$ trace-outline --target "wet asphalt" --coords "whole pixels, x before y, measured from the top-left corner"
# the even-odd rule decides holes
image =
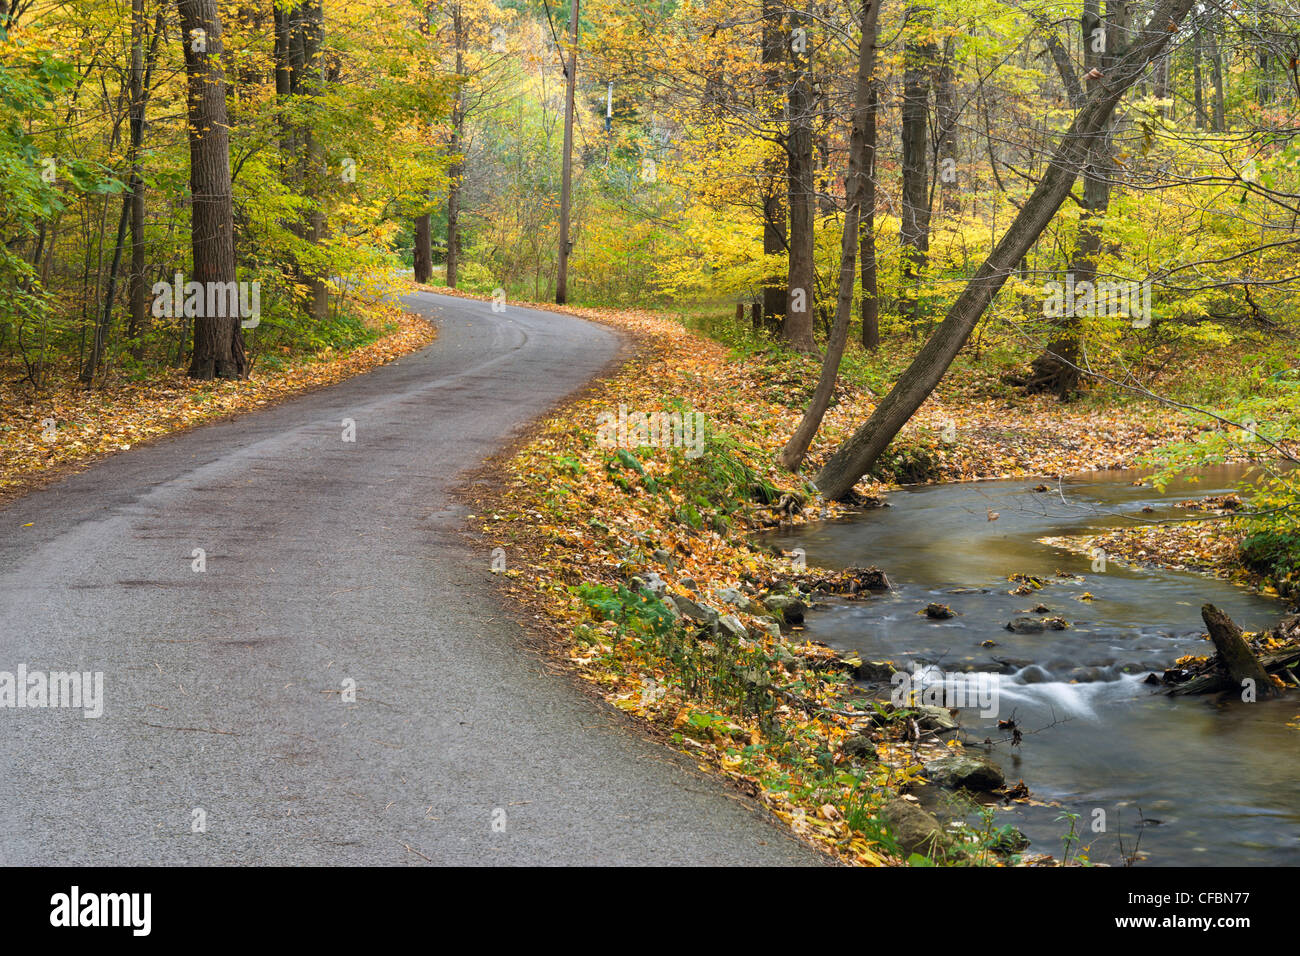
[[[0,508],[0,670],[103,672],[103,715],[94,719],[72,709],[0,707],[0,864],[425,865],[429,864],[809,864],[824,859],[767,821],[754,805],[634,727],[527,648],[526,613],[507,605],[490,571],[490,557],[462,534],[469,510],[455,494],[471,471],[521,429],[611,363],[621,346],[614,332],[569,316],[422,293],[404,302],[439,325],[435,344],[362,376],[266,409],[122,453]],[[344,441],[346,419],[355,423],[355,441]],[[203,549],[205,570],[195,571],[195,549]]]

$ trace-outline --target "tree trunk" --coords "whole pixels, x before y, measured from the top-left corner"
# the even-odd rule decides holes
[[[934,72],[933,81],[935,93],[936,149],[937,173],[936,177],[940,209],[946,212],[960,211],[961,188],[956,179],[956,160],[958,155],[957,126],[960,115],[953,64],[957,52],[955,38],[949,36],[945,39],[942,57]]]
[[[184,46],[188,88],[187,105],[191,164],[193,280],[208,290],[212,283],[235,283],[236,277],[225,82],[222,61],[222,32],[216,0],[178,0]],[[226,316],[195,316],[193,353],[189,375],[196,379],[246,378],[247,370],[239,312],[238,294]]]
[[[430,214],[426,213],[414,219],[413,257],[414,279],[420,283],[429,283],[432,273],[431,236]]]
[[[816,347],[813,335],[813,302],[815,293],[814,234],[815,212],[815,189],[812,126],[813,95],[808,78],[806,61],[795,53],[796,72],[789,93],[789,133],[787,139],[788,163],[789,243],[786,315],[782,332],[784,340],[794,349],[812,353]]]
[[[1218,24],[1215,22],[1210,25],[1206,37],[1211,68],[1211,78],[1214,86],[1213,101],[1213,120],[1212,131],[1219,133],[1226,131],[1226,116],[1224,83],[1222,57],[1217,35]]]
[[[1235,687],[1241,688],[1246,681],[1253,681],[1256,699],[1275,696],[1277,690],[1264,667],[1256,657],[1244,639],[1241,631],[1225,613],[1212,604],[1205,604],[1202,608],[1202,616],[1220,659]]]
[[[128,337],[134,340],[145,323],[145,296],[143,282],[144,260],[144,187],[140,157],[143,134],[145,102],[148,94],[148,86],[163,20],[160,9],[149,51],[148,76],[145,61],[146,25],[143,0],[132,0],[131,64],[128,79],[128,147],[127,160],[130,170],[127,189],[124,193],[106,291],[101,312],[95,330],[90,357],[81,371],[80,382],[91,385],[103,359],[112,325],[112,312],[120,274],[128,225],[132,235],[132,262],[128,277],[129,326]]]
[[[1198,27],[1192,42],[1193,82],[1193,97],[1196,129],[1205,129],[1207,125],[1207,118],[1204,101],[1203,90],[1202,52],[1203,48],[1202,30]]]
[[[129,315],[128,333],[133,357],[138,360],[144,355],[143,335],[149,327],[150,315],[148,305],[146,276],[147,265],[145,187],[139,153],[143,140],[146,107],[157,48],[165,24],[164,5],[160,3],[149,48],[148,62],[142,73],[138,72],[133,51],[131,94],[133,108],[131,137],[135,152],[130,185],[131,205],[131,243],[132,255],[128,289]],[[143,0],[133,0],[133,16],[143,17]]]
[[[879,100],[878,86],[872,77],[868,91],[868,107],[866,113],[866,157],[868,165],[864,170],[864,193],[860,215],[860,267],[861,283],[860,318],[862,326],[862,346],[869,351],[874,351],[880,347],[879,310],[875,237],[876,173],[877,115]]]
[[[1005,281],[1053,219],[1097,140],[1103,135],[1117,103],[1154,57],[1163,51],[1195,0],[1161,0],[1147,25],[1136,31],[1136,39],[1115,65],[1105,82],[1092,92],[1055,149],[1047,170],[992,252],[918,354],[868,420],[834,454],[814,481],[823,495],[834,500],[848,495],[859,478],[867,473],[900,430],[932,392]]]
[[[919,285],[928,254],[930,210],[928,164],[929,141],[927,137],[929,82],[935,51],[932,43],[909,38],[904,47],[904,76],[901,117],[902,170],[900,240],[902,253],[899,314],[905,320],[914,322],[919,316]],[[929,11],[912,3],[908,11],[910,20],[917,24],[916,30],[927,30],[930,20]]]
[[[763,249],[766,257],[782,255],[786,249],[786,210],[781,188],[784,176],[780,153],[774,150],[763,177]],[[780,65],[784,58],[785,43],[781,17],[783,8],[776,0],[763,0],[762,11],[763,22],[761,60],[764,67],[764,87],[771,109],[775,111],[785,86]],[[786,288],[780,275],[775,273],[767,277],[763,290],[760,317],[764,328],[774,332],[779,326],[786,309]],[[779,130],[780,120],[779,112],[771,112],[767,117],[769,129]],[[778,139],[784,152],[784,139],[778,134]]]
[[[451,117],[451,136],[449,148],[454,159],[449,171],[449,180],[447,208],[446,263],[446,284],[450,289],[457,286],[460,245],[460,212],[463,166],[459,151],[464,145],[464,105],[462,85],[458,84],[454,96]],[[453,9],[453,25],[455,52],[455,69],[458,79],[464,72],[465,33],[461,7],[458,3]]]
[[[1108,209],[1114,170],[1110,125],[1108,121],[1104,134],[1098,141],[1083,171],[1083,199],[1075,248],[1068,271],[1076,288],[1082,283],[1095,283],[1098,257],[1101,249],[1101,222]],[[1050,392],[1065,401],[1077,391],[1080,378],[1079,362],[1084,327],[1083,318],[1071,310],[1064,318],[1059,334],[1033,362],[1025,387],[1028,393]],[[1086,0],[1083,21],[1085,70],[1108,74],[1116,59],[1114,51],[1128,31],[1127,2],[1107,2],[1105,22],[1100,19],[1100,0]],[[1104,46],[1100,51],[1090,40],[1094,29],[1103,30]],[[1103,78],[1089,77],[1086,81],[1087,93],[1091,93],[1103,82]]]
[[[781,453],[780,464],[789,471],[797,470],[803,460],[830,403],[847,339],[852,309],[859,220],[871,192],[868,188],[875,144],[870,139],[875,125],[869,117],[875,105],[872,93],[878,15],[881,0],[864,0],[853,118],[849,150],[849,168],[846,178],[847,200],[842,241],[840,275],[834,322],[829,337],[818,385],[799,425]]]

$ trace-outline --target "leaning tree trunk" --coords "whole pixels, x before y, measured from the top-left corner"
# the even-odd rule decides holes
[[[224,288],[235,288],[236,276],[225,79],[222,64],[222,30],[216,0],[178,0],[184,46],[188,88],[187,104],[191,166],[193,279],[206,290],[221,282]],[[226,316],[195,316],[194,345],[189,376],[199,379],[244,378],[248,374],[239,314],[239,295],[227,296]]]
[[[1094,90],[1053,152],[1047,171],[995,247],[913,361],[869,419],[834,454],[814,481],[824,496],[834,499],[848,496],[857,480],[868,472],[892,440],[932,392],[968,338],[982,314],[1049,223],[1069,193],[1081,168],[1098,139],[1104,136],[1110,117],[1122,96],[1140,76],[1152,58],[1164,50],[1195,0],[1161,0],[1147,25],[1136,31],[1136,39],[1118,60],[1106,82]]]
[[[818,385],[799,425],[781,453],[780,462],[785,469],[798,470],[829,405],[848,335],[853,302],[856,248],[859,240],[858,229],[861,213],[867,205],[874,147],[871,137],[875,125],[870,115],[875,106],[872,90],[878,15],[881,0],[864,0],[854,109],[849,149],[849,169],[846,178],[848,193],[843,229],[840,276],[834,323],[829,338]]]

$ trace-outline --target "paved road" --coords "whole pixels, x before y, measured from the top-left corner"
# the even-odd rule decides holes
[[[105,712],[98,720],[67,709],[0,709],[0,863],[374,864],[809,863],[819,859],[677,755],[639,736],[520,646],[521,629],[495,595],[488,560],[457,535],[467,510],[453,500],[457,477],[609,362],[619,346],[611,331],[567,317],[420,293],[406,302],[440,324],[435,345],[371,373],[270,409],[125,453],[0,509],[0,671],[103,671]],[[341,700],[348,677],[358,686],[356,704]],[[355,443],[343,442],[343,419],[355,420]],[[191,569],[195,548],[206,551],[206,571]],[[196,809],[205,811],[206,832],[192,832]],[[504,831],[492,827],[497,810],[504,810]]]

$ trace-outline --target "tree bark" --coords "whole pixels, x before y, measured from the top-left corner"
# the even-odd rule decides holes
[[[1222,56],[1217,36],[1218,22],[1211,22],[1206,37],[1211,68],[1211,78],[1214,86],[1212,128],[1214,132],[1223,133],[1226,129],[1225,97]]]
[[[1277,690],[1267,672],[1245,641],[1241,631],[1225,613],[1212,604],[1205,604],[1202,608],[1202,616],[1219,657],[1234,686],[1240,688],[1248,680],[1253,682],[1256,699],[1275,696]]]
[[[147,265],[145,187],[139,153],[143,142],[146,106],[157,45],[164,26],[164,4],[159,4],[151,41],[147,66],[140,64],[143,69],[137,67],[134,45],[133,50],[131,83],[132,117],[131,139],[134,153],[130,185],[131,205],[131,262],[128,291],[129,313],[128,336],[133,357],[138,360],[143,357],[144,349],[143,336],[149,325],[150,315],[148,307],[146,277]],[[143,27],[143,0],[133,0],[133,18],[139,18]]]
[[[464,145],[464,102],[462,85],[458,83],[452,105],[450,151],[454,159],[449,171],[449,180],[447,206],[446,265],[446,285],[450,288],[457,288],[460,242],[460,212],[463,166],[459,151]],[[465,33],[461,7],[458,3],[453,9],[453,27],[456,77],[461,78],[464,72]]]
[[[795,73],[789,92],[789,133],[787,138],[788,170],[789,238],[786,316],[782,331],[783,338],[794,349],[805,352],[815,351],[813,332],[813,310],[815,289],[814,240],[815,208],[815,178],[812,129],[813,96],[808,77],[806,60],[794,53]]]
[[[848,194],[843,229],[840,275],[834,322],[829,336],[818,385],[799,425],[780,455],[780,464],[789,471],[797,470],[802,462],[830,403],[847,339],[852,309],[859,220],[868,200],[874,147],[872,140],[874,126],[871,117],[875,102],[872,93],[878,16],[881,0],[864,0],[855,97],[849,152],[849,167],[846,180]]]
[[[1204,101],[1202,60],[1203,44],[1202,30],[1198,27],[1192,42],[1193,82],[1193,97],[1196,129],[1205,129],[1208,122]]]
[[[430,214],[426,213],[414,219],[413,255],[414,279],[420,283],[428,283],[432,274],[431,231]]]
[[[210,283],[234,283],[236,279],[225,79],[222,64],[222,31],[216,0],[177,0],[181,21],[188,86],[187,103],[191,164],[193,280],[210,289]],[[197,316],[194,323],[194,345],[189,376],[199,379],[240,379],[248,374],[240,320],[238,294],[227,316]],[[202,35],[203,45],[194,41]]]
[[[900,282],[900,316],[905,320],[915,322],[919,312],[919,285],[928,255],[930,209],[928,165],[929,140],[927,136],[930,77],[935,52],[932,42],[909,37],[904,49],[904,72],[901,120],[902,169],[900,239],[902,255]],[[908,19],[916,23],[915,31],[928,29],[930,18],[928,9],[912,4],[908,11]]]
[[[940,210],[947,212],[960,211],[960,185],[953,176],[945,178],[949,169],[954,172],[958,153],[957,126],[960,116],[953,63],[957,53],[955,37],[947,37],[944,42],[943,54],[934,71],[933,80],[935,95],[935,127],[938,203]]]
[[[1102,136],[1120,98],[1138,78],[1152,58],[1164,50],[1195,0],[1161,0],[1147,24],[1135,32],[1137,37],[1089,99],[1055,149],[1047,170],[996,246],[901,377],[867,422],[835,452],[814,482],[823,495],[834,500],[847,496],[937,385],[995,295],[1056,214],[1098,138]]]
[[[1096,144],[1083,171],[1083,198],[1075,247],[1068,270],[1076,287],[1083,283],[1095,283],[1101,244],[1101,221],[1108,210],[1114,167],[1112,158],[1111,125],[1108,121],[1103,135]],[[1064,316],[1060,333],[1031,364],[1031,372],[1024,385],[1029,393],[1049,392],[1066,401],[1076,392],[1080,379],[1079,362],[1084,319],[1073,311]],[[1105,20],[1100,19],[1100,0],[1086,0],[1083,19],[1084,67],[1090,73],[1085,86],[1089,93],[1096,89],[1115,62],[1115,50],[1128,29],[1127,2],[1107,2]],[[1098,51],[1091,40],[1093,28],[1103,30],[1104,48]],[[1091,75],[1094,71],[1101,72],[1102,79]]]
[[[860,319],[862,327],[861,345],[870,352],[880,347],[879,308],[875,236],[876,174],[877,119],[879,99],[878,87],[873,76],[868,89],[868,107],[866,113],[866,157],[868,165],[864,170],[864,192],[860,214],[860,274],[861,280]]]
[[[785,48],[781,18],[782,6],[775,0],[762,0],[763,15],[761,61],[764,68],[764,91],[769,104],[767,120],[771,130],[779,130],[779,108],[784,82],[780,65],[783,61]],[[779,154],[775,149],[763,176],[763,249],[766,257],[782,255],[786,249],[786,207],[780,186],[784,181],[783,164]],[[775,273],[767,277],[763,288],[760,315],[762,326],[771,331],[778,329],[786,308],[786,288],[780,275]],[[784,138],[777,133],[782,151],[785,146]]]

